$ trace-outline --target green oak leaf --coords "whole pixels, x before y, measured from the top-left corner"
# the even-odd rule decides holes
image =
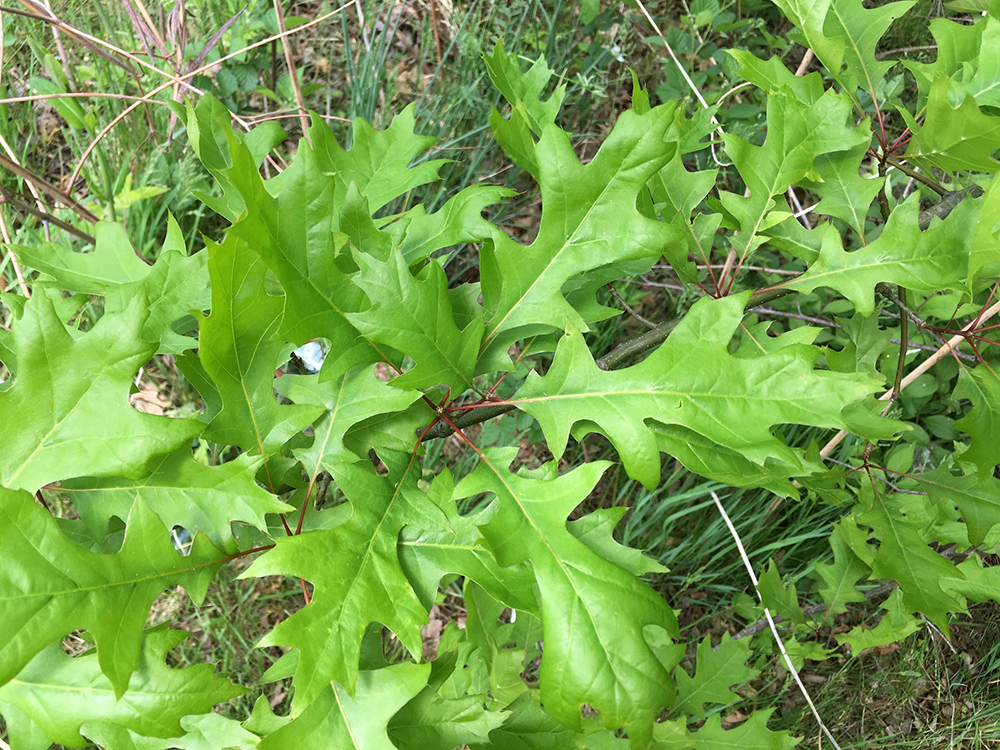
[[[717,178],[717,170],[706,170],[698,172],[688,172],[679,153],[652,178],[652,199],[661,218],[685,234],[684,241],[669,246],[667,259],[675,270],[691,281],[697,281],[698,275],[693,262],[688,258],[690,252],[705,264],[709,263],[714,239],[722,219],[721,215],[698,212],[691,221],[692,213],[714,186]]]
[[[395,747],[401,750],[451,750],[455,748],[489,742],[489,733],[503,725],[507,713],[499,710],[487,710],[483,704],[490,699],[483,695],[471,695],[458,698],[447,698],[440,696],[434,686],[430,684],[393,716],[388,725],[388,733]],[[436,679],[432,673],[431,684]]]
[[[168,528],[179,526],[193,533],[202,532],[219,548],[235,553],[231,522],[249,524],[266,533],[268,528],[265,515],[285,513],[294,509],[259,486],[253,479],[264,462],[263,456],[252,457],[245,454],[220,466],[205,466],[193,460],[190,449],[186,447],[178,451],[151,459],[147,465],[147,474],[137,479],[88,477],[64,481],[59,490],[69,496],[81,517],[96,538],[102,538],[107,532],[110,517],[127,518],[134,502],[141,499],[157,514]]]
[[[878,382],[861,373],[835,373],[813,369],[819,349],[802,345],[788,346],[758,357],[735,357],[727,348],[741,321],[748,293],[716,300],[700,299],[664,343],[640,364],[610,372],[599,370],[581,335],[568,333],[560,342],[552,365],[544,377],[532,373],[511,401],[538,420],[554,455],[562,456],[573,424],[584,421],[586,430],[598,430],[613,442],[628,473],[652,490],[660,481],[660,463],[656,435],[645,423],[646,419],[685,427],[761,466],[770,458],[799,467],[803,463],[798,454],[770,432],[771,425],[789,423],[846,429],[848,421],[842,413],[846,404],[859,403],[878,388]]]
[[[428,257],[440,249],[465,243],[479,243],[492,235],[493,225],[481,216],[485,208],[518,194],[511,189],[493,185],[472,185],[462,190],[448,200],[435,212],[428,214],[421,203],[395,218],[384,230],[399,248],[405,260],[411,264]]]
[[[949,632],[947,613],[967,611],[964,600],[942,588],[942,581],[961,577],[951,562],[929,547],[924,537],[926,523],[917,518],[911,518],[900,510],[900,495],[874,496],[869,486],[862,483],[861,500],[864,511],[858,518],[858,523],[870,526],[881,543],[872,565],[873,577],[896,580],[902,592],[902,602],[908,612],[920,612],[945,633]]]
[[[772,557],[767,568],[760,576],[757,589],[761,596],[762,606],[768,608],[772,613],[779,614],[795,624],[805,624],[805,616],[799,603],[797,591],[793,582],[790,587],[785,588],[780,573]]]
[[[936,57],[933,63],[923,63],[912,60],[902,61],[915,77],[919,93],[917,108],[921,110],[926,103],[930,90],[937,79],[943,77],[949,79],[949,98],[956,103],[971,95],[979,105],[1000,106],[1000,69],[994,51],[1000,43],[1000,22],[993,16],[988,16],[976,23],[961,23],[954,19],[936,18],[931,20],[929,26],[936,44]]]
[[[275,381],[275,387],[282,395],[296,403],[322,406],[327,411],[314,423],[312,443],[308,447],[294,448],[293,453],[301,462],[310,476],[315,477],[321,470],[332,471],[339,463],[354,463],[363,457],[344,446],[344,436],[353,427],[373,417],[404,410],[420,397],[418,393],[401,391],[379,380],[371,366],[358,366],[333,379],[321,381],[319,376],[287,375]]]
[[[687,720],[669,721],[657,724],[654,733],[655,740],[650,750],[729,750],[734,747],[743,750],[790,750],[800,743],[800,738],[792,737],[789,731],[773,731],[767,728],[767,723],[775,709],[757,710],[744,722],[734,728],[722,729],[722,715],[717,713],[707,718],[704,724],[695,731],[687,731]]]
[[[901,641],[922,627],[922,621],[912,615],[909,608],[904,602],[904,594],[898,587],[881,606],[884,613],[875,627],[869,627],[863,624],[856,626],[846,633],[834,635],[839,644],[849,646],[852,655],[856,656],[866,649]]]
[[[372,671],[364,671],[357,674],[357,691],[349,691],[337,683],[323,685],[313,700],[306,702],[306,707],[292,722],[264,738],[258,746],[260,750],[283,750],[292,747],[302,750],[326,750],[330,748],[358,750],[397,750],[388,735],[387,724],[395,714],[425,687],[431,668],[429,664],[402,663]]]
[[[522,104],[531,128],[537,136],[542,133],[546,125],[553,124],[566,95],[566,84],[561,84],[545,101],[541,100],[542,93],[552,75],[552,71],[548,68],[544,56],[539,57],[526,73],[521,71],[518,55],[514,53],[507,54],[502,40],[498,40],[491,55],[484,53],[483,57],[487,72],[493,84],[512,107],[519,103]]]
[[[428,262],[416,277],[412,274],[401,253],[392,253],[386,261],[380,261],[363,252],[357,252],[354,256],[361,270],[353,280],[367,295],[372,305],[362,312],[346,314],[347,319],[370,340],[385,344],[411,357],[417,364],[391,382],[394,387],[405,389],[427,388],[444,384],[454,398],[475,387],[472,382],[484,326],[482,319],[475,319],[462,330],[456,326],[448,293],[448,282],[442,267],[434,261]]]
[[[969,542],[974,545],[982,544],[991,530],[1000,522],[1000,481],[990,476],[985,477],[969,475],[959,477],[953,476],[948,469],[943,467],[915,477],[921,488],[927,492],[930,499],[934,502],[958,508],[967,527]]]
[[[810,47],[828,70],[835,75],[839,73],[843,63],[846,43],[842,36],[827,36],[824,28],[832,0],[775,0],[775,4],[780,8],[784,16],[790,21],[803,33]]]
[[[827,606],[826,618],[845,612],[847,603],[864,601],[864,595],[855,587],[859,580],[871,574],[871,569],[854,553],[846,536],[848,528],[843,521],[833,524],[833,531],[829,538],[834,554],[834,561],[830,563],[816,563],[816,570],[825,585],[820,588],[819,592]]]
[[[905,0],[888,3],[879,7],[865,8],[860,0],[833,0],[822,32],[829,37],[841,37],[844,41],[844,58],[847,70],[842,72],[838,66],[828,68],[839,81],[845,85],[852,97],[859,86],[869,93],[876,102],[876,107],[885,105],[877,100],[876,87],[896,63],[895,59],[877,60],[875,54],[876,46],[894,20],[904,15],[915,4],[916,0]]]
[[[971,400],[972,408],[962,419],[955,422],[954,427],[968,434],[971,439],[971,446],[961,457],[976,464],[978,468],[978,477],[982,482],[992,476],[995,468],[1000,462],[1000,378],[995,370],[987,366],[980,366],[970,369],[964,368],[954,392],[955,398]]]
[[[477,467],[455,488],[456,497],[469,497],[485,492],[493,494],[498,508],[491,522],[479,528],[499,564],[506,567],[530,560],[537,582],[545,645],[540,674],[541,698],[549,715],[571,728],[580,729],[580,707],[585,702],[601,713],[608,729],[625,728],[637,744],[648,738],[655,717],[673,697],[668,665],[661,664],[644,632],[650,629],[677,637],[676,617],[661,597],[631,573],[592,551],[567,530],[566,518],[592,489],[608,466],[608,462],[592,462],[554,479],[534,479],[511,473],[507,468],[516,455],[517,449],[485,449]]]
[[[622,545],[615,540],[613,534],[615,528],[620,522],[629,508],[619,506],[617,507],[599,509],[568,523],[567,528],[577,539],[598,555],[637,576],[668,572],[668,569],[639,550]]]
[[[984,281],[1000,275],[1000,182],[992,178],[981,201],[981,205],[970,247],[967,283],[970,293],[975,291],[976,283],[982,276]]]
[[[874,311],[874,288],[880,282],[904,285],[909,291],[934,292],[943,289],[961,290],[965,285],[969,260],[969,249],[979,205],[974,200],[962,201],[943,222],[933,222],[929,229],[921,231],[917,225],[919,198],[911,197],[894,210],[879,237],[865,246],[850,252],[844,251],[839,234],[831,225],[826,227],[819,257],[804,274],[783,285],[798,291],[809,292],[821,286],[835,289],[853,302],[858,313],[867,317]]]
[[[482,248],[482,290],[487,316],[487,331],[482,348],[506,353],[507,346],[520,337],[554,329],[586,329],[586,323],[562,295],[562,286],[572,278],[587,271],[622,262],[644,260],[650,264],[683,235],[677,229],[644,216],[635,206],[637,193],[646,189],[646,181],[668,162],[677,148],[670,135],[684,122],[683,111],[671,102],[640,116],[629,110],[623,113],[591,163],[582,166],[566,133],[555,126],[545,127],[537,147],[542,212],[538,236],[527,248],[497,229],[492,241]]]
[[[107,312],[120,312],[126,309],[133,298],[144,288],[147,298],[147,317],[142,334],[144,340],[159,343],[159,353],[177,354],[198,345],[196,339],[178,334],[169,325],[193,310],[203,310],[209,307],[209,281],[206,252],[188,256],[180,228],[172,216],[168,214],[167,237],[151,268],[136,254],[123,228],[115,223],[100,221],[95,231],[96,245],[91,253],[79,253],[54,243],[46,243],[39,247],[16,247],[15,252],[22,262],[53,277],[54,281],[36,282],[37,287],[49,286],[85,294],[105,295]]]
[[[421,654],[420,627],[428,621],[426,612],[399,566],[398,534],[414,515],[437,512],[416,486],[417,477],[411,457],[387,454],[380,457],[390,466],[389,475],[379,476],[368,460],[358,464],[339,463],[332,466],[334,478],[354,510],[350,520],[334,529],[317,531],[278,540],[275,547],[256,560],[241,576],[295,575],[315,584],[311,604],[276,626],[257,645],[287,645],[300,651],[295,677],[296,700],[304,705],[316,700],[333,679],[340,683],[350,694],[354,694],[358,670],[358,653],[367,624],[376,621],[391,629],[402,644],[414,654]]]
[[[438,171],[446,160],[427,160],[411,167],[410,163],[438,141],[432,136],[415,135],[415,104],[410,104],[393,117],[389,127],[381,131],[375,129],[361,118],[353,120],[351,149],[347,150],[340,146],[328,125],[314,113],[308,133],[321,174],[328,175],[333,185],[333,206],[338,213],[344,201],[350,183],[356,184],[373,213],[397,198],[420,186],[438,180]],[[308,144],[300,143],[299,151]]]
[[[921,126],[914,122],[907,122],[914,133],[905,154],[907,160],[926,168],[935,167],[947,171],[959,171],[966,170],[996,172],[999,163],[990,154],[1000,147],[1000,118],[982,114],[973,95],[967,95],[957,108],[953,108],[949,98],[949,80],[940,76],[934,81],[929,92],[925,118]]]
[[[506,707],[510,713],[502,726],[490,732],[489,743],[472,743],[469,750],[584,750],[587,735],[582,731],[570,728],[556,721],[542,706],[538,690],[527,690]]]
[[[538,615],[538,608],[533,596],[534,574],[527,563],[501,568],[482,541],[480,527],[490,522],[496,514],[497,506],[491,506],[467,516],[460,515],[453,496],[454,483],[450,472],[446,467],[435,479],[427,493],[428,498],[442,511],[404,528],[399,541],[400,565],[426,608],[431,609],[442,577],[448,573],[460,574],[479,585],[494,599],[516,610]]]
[[[822,197],[815,209],[816,213],[832,216],[842,220],[853,232],[859,245],[867,244],[866,233],[867,216],[872,203],[885,181],[884,177],[862,177],[859,173],[862,167],[862,161],[867,157],[867,147],[863,146],[850,150],[820,155],[814,162],[821,181],[809,186]]]
[[[50,294],[39,291],[26,303],[23,314],[13,327],[13,340],[18,366],[15,385],[0,393],[0,413],[17,416],[19,430],[9,432],[0,444],[0,485],[33,492],[45,484],[76,476],[140,476],[150,457],[171,451],[187,443],[202,429],[195,420],[166,418],[142,413],[129,406],[128,398],[133,376],[154,353],[157,345],[143,341],[141,335],[146,319],[146,296],[140,291],[120,314],[105,314],[91,330],[75,341],[58,317]]]
[[[851,150],[862,145],[867,146],[872,137],[866,123],[850,130],[846,123],[852,116],[850,101],[844,96],[829,90],[813,104],[806,104],[789,91],[778,91],[769,95],[767,103],[767,139],[761,147],[753,145],[735,135],[723,135],[726,148],[749,191],[749,196],[742,196],[726,191],[720,191],[721,206],[736,218],[740,232],[731,239],[739,257],[744,258],[764,241],[762,232],[786,216],[770,216],[773,196],[782,194],[790,186],[806,177],[818,177],[813,160],[823,154]]]
[[[283,343],[273,338],[282,320],[282,299],[268,296],[264,289],[265,265],[246,243],[230,234],[220,245],[207,241],[210,253],[209,270],[212,280],[212,311],[201,325],[199,354],[205,371],[215,383],[222,400],[222,410],[211,420],[205,437],[216,442],[240,446],[245,450],[263,454],[273,453],[291,437],[309,424],[322,410],[316,407],[300,405],[279,405],[274,395],[274,372]]]
[[[713,649],[710,635],[698,644],[695,673],[691,677],[682,668],[676,671],[677,695],[674,701],[674,708],[690,713],[700,719],[705,718],[704,703],[728,705],[741,698],[729,689],[732,685],[744,683],[759,674],[759,670],[745,666],[750,658],[750,646],[748,639],[734,640],[729,633],[724,633],[718,647]]]
[[[204,597],[207,585],[225,558],[204,535],[196,535],[189,557],[181,557],[170,542],[168,530],[144,502],[136,500],[129,515],[122,547],[116,554],[94,554],[68,540],[60,530],[57,521],[27,493],[0,489],[0,546],[4,550],[0,588],[0,606],[5,614],[0,623],[0,684],[10,681],[43,648],[75,629],[86,628],[94,637],[101,672],[108,678],[117,697],[124,693],[139,662],[143,626],[153,599],[170,585],[181,584],[196,602]]]
[[[733,49],[727,51],[741,66],[740,75],[747,81],[752,83],[769,94],[777,92],[784,88],[790,88],[797,98],[806,103],[814,103],[824,94],[822,75],[817,71],[803,76],[797,76],[787,68],[778,56],[774,55],[765,61],[746,50]]]
[[[178,630],[156,630],[145,633],[137,671],[131,674],[125,693],[119,696],[101,670],[94,649],[76,658],[66,655],[58,643],[53,643],[40,652],[12,679],[0,688],[0,701],[15,706],[40,728],[49,741],[72,747],[87,746],[80,728],[87,722],[103,722],[129,728],[139,734],[151,737],[171,737],[181,732],[181,717],[210,711],[214,705],[246,693],[245,689],[215,675],[213,665],[203,664],[183,669],[170,669],[165,662],[166,654],[189,634]]]

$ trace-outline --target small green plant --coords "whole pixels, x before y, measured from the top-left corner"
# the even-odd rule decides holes
[[[662,454],[719,485],[713,501],[725,517],[726,487],[765,489],[781,498],[812,497],[844,511],[829,531],[832,562],[815,566],[821,603],[805,608],[773,560],[754,580],[759,603],[738,601],[742,612],[791,622],[780,647],[788,668],[900,640],[925,618],[943,633],[967,603],[997,599],[1000,583],[986,556],[1000,541],[997,420],[1000,393],[991,338],[1000,255],[994,151],[1000,148],[1000,119],[992,114],[1000,76],[985,52],[1000,26],[992,14],[969,27],[941,19],[931,26],[943,53],[935,63],[908,63],[915,96],[886,82],[892,62],[875,58],[877,40],[911,1],[867,10],[856,0],[778,3],[827,72],[795,77],[780,61],[732,50],[743,77],[766,96],[767,130],[761,146],[718,130],[710,109],[689,117],[677,101],[654,106],[640,85],[592,159],[583,164],[558,120],[565,93],[542,58],[527,71],[500,45],[484,57],[488,75],[510,108],[489,116],[490,129],[509,159],[538,184],[542,207],[536,237],[525,246],[483,217],[483,210],[515,195],[508,187],[471,184],[436,208],[400,208],[409,192],[437,179],[442,160],[418,160],[435,140],[415,133],[414,107],[403,109],[384,131],[356,119],[348,150],[316,115],[284,172],[265,177],[260,165],[285,134],[273,121],[238,135],[224,106],[210,96],[177,111],[193,149],[219,189],[200,200],[229,224],[222,238],[193,255],[172,218],[154,264],[140,260],[118,222],[99,222],[91,253],[52,243],[12,247],[22,267],[36,270],[31,296],[1,295],[13,323],[0,333],[0,411],[6,418],[0,453],[0,710],[13,746],[317,748],[614,748],[793,747],[797,738],[768,727],[771,709],[724,729],[722,713],[756,675],[749,637],[704,638],[689,650],[675,613],[648,581],[664,567],[615,539],[623,507],[577,513],[611,466],[605,459],[560,467],[569,442],[597,432],[614,448],[626,474],[652,491],[660,485]],[[306,603],[256,644],[284,649],[262,680],[294,679],[290,716],[276,716],[262,693],[243,722],[213,713],[212,706],[248,692],[204,665],[177,670],[164,661],[185,633],[146,623],[152,601],[176,584],[198,602],[224,563],[253,558],[241,576],[299,578]],[[608,351],[592,351],[584,335],[620,311],[598,302],[598,289],[648,273],[661,258],[698,302]],[[140,413],[128,401],[139,369],[172,357],[206,406],[198,415],[174,418]],[[805,325],[778,332],[760,316],[823,322],[787,304],[805,298],[818,315],[838,315],[840,349],[816,344],[820,329]],[[449,284],[441,259],[463,242],[479,246],[478,279]],[[716,170],[689,171],[685,162],[705,150],[733,164],[743,184],[737,192],[716,187]],[[884,582],[881,612],[843,633],[830,624],[872,594],[868,581]],[[515,438],[535,421],[554,460],[530,467]],[[315,375],[284,364],[306,342],[321,342],[326,358]],[[449,597],[465,609],[430,638],[427,613]],[[451,467],[429,443],[455,439],[473,458]],[[816,197],[821,221],[805,225],[786,202]],[[842,431],[823,446],[790,438],[806,430]],[[95,647],[72,657],[60,645],[71,631]],[[706,26],[706,2],[688,14],[692,30]],[[934,357],[914,345],[917,333],[934,337]],[[953,363],[936,379],[926,372],[937,361]],[[877,306],[897,316],[885,327]]]

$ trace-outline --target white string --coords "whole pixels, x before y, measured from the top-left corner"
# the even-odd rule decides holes
[[[790,672],[793,676],[800,690],[811,710],[821,730],[836,750],[842,750],[822,720],[812,700],[793,665],[792,661],[788,655],[768,608],[764,607],[764,613],[773,634]],[[758,588],[758,582],[739,535],[715,492],[710,493],[722,517],[735,541],[741,557],[760,601],[764,603]]]

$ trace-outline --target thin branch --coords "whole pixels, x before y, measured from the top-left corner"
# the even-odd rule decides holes
[[[617,291],[613,285],[609,283],[607,286],[613,296],[623,307],[630,316],[638,322],[646,327],[652,329],[658,325],[650,321],[642,316],[630,306],[628,304]]]
[[[309,118],[305,104],[301,87],[296,72],[289,39],[287,35],[282,37],[282,44],[286,65],[295,97],[299,110],[300,122],[303,132],[303,136],[311,147],[308,131],[309,124]],[[287,31],[283,11],[281,5],[281,0],[273,0],[273,4],[277,18],[279,31],[285,35]]]
[[[49,213],[42,211],[19,199],[0,184],[0,195],[3,199],[3,203],[10,205],[18,210],[36,217],[42,221],[51,223],[78,238],[92,245],[97,245],[94,237]]]
[[[98,223],[98,218],[66,193],[52,185],[41,177],[26,169],[4,155],[0,153],[0,167],[5,168],[34,185],[43,192],[69,207],[83,219],[94,224]]]

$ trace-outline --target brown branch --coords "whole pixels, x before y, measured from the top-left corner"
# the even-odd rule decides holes
[[[92,245],[97,245],[94,237],[80,230],[68,223],[48,213],[44,212],[17,198],[0,184],[0,195],[4,202],[18,210],[36,217],[44,222],[48,222]]]
[[[5,168],[34,185],[43,192],[67,206],[77,213],[83,219],[93,224],[98,223],[98,218],[92,213],[68,195],[51,184],[41,177],[22,167],[4,155],[0,153],[0,167]]]

